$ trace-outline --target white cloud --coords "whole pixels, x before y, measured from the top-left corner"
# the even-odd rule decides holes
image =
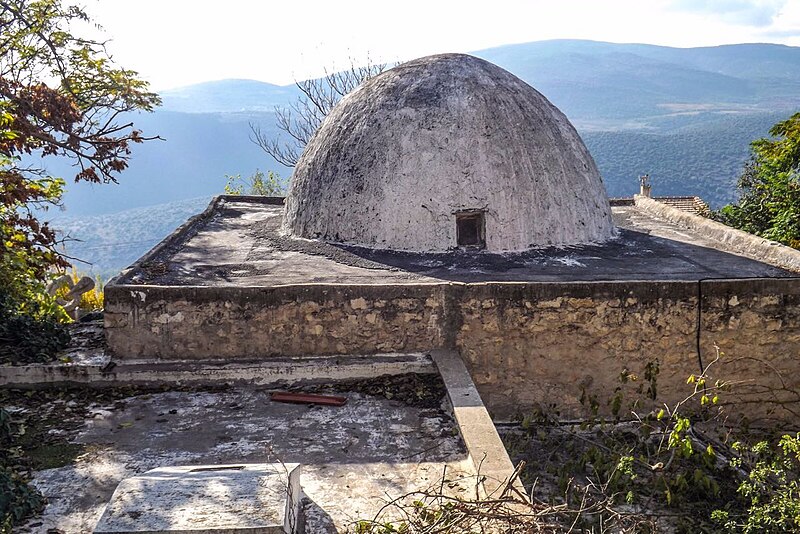
[[[762,27],[771,25],[789,0],[673,0],[671,8],[681,11],[703,13],[716,16],[726,22],[737,25]]]
[[[762,37],[766,40],[773,41],[777,40],[789,45],[796,46],[800,46],[800,1],[793,1],[786,5],[775,19],[773,24],[762,32]]]

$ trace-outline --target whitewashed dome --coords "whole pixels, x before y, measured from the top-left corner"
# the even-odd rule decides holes
[[[305,149],[295,169],[286,203],[283,231],[294,236],[375,248],[424,252],[441,252],[457,248],[484,249],[491,252],[518,251],[553,245],[574,245],[605,241],[615,234],[607,195],[595,163],[570,121],[540,93],[512,74],[484,60],[462,54],[444,54],[409,61],[375,77],[341,100],[326,118]]]

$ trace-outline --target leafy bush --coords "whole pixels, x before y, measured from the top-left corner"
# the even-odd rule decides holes
[[[44,498],[36,488],[30,485],[27,477],[21,474],[23,466],[19,465],[20,451],[14,445],[14,438],[20,432],[25,431],[13,424],[9,413],[0,406],[0,534],[11,534],[13,527],[32,515],[41,511],[44,506]]]
[[[241,178],[241,175],[226,175],[227,183],[225,187],[225,193],[231,195],[284,196],[288,186],[288,180],[282,178],[276,173],[272,171],[268,171],[266,175],[261,171],[257,170],[255,174],[247,178]]]
[[[56,353],[68,345],[70,337],[65,325],[50,318],[37,319],[28,315],[20,314],[9,314],[6,310],[0,309],[0,363],[22,364],[33,363],[42,363],[52,361]]]
[[[738,489],[739,501],[730,505],[725,509],[715,510],[712,515],[713,519],[719,523],[725,532],[750,534],[755,533],[780,533],[800,531],[800,483],[797,478],[800,473],[800,434],[781,436],[776,446],[767,441],[760,441],[753,445],[748,446],[741,442],[733,443],[733,450],[740,454],[729,461],[733,468],[748,473],[740,483]]]
[[[800,249],[800,113],[795,113],[792,117],[773,126],[769,132],[773,138],[762,138],[751,143],[751,158],[738,182],[741,197],[737,203],[724,206],[716,215],[717,220],[745,231]]]
[[[504,441],[512,459],[528,462],[529,469],[522,478],[535,500],[552,503],[573,514],[570,523],[579,531],[641,532],[640,528],[650,518],[653,527],[645,532],[686,532],[765,533],[800,532],[800,435],[783,435],[777,439],[743,425],[730,426],[734,421],[721,400],[733,386],[710,376],[709,371],[724,354],[718,353],[718,357],[706,367],[706,372],[688,377],[687,383],[692,389],[685,399],[672,405],[654,405],[658,364],[647,365],[642,380],[626,369],[620,375],[620,385],[605,403],[609,417],[598,416],[604,403],[584,392],[582,401],[594,414],[586,421],[566,423],[539,413],[523,420],[520,429],[504,434]],[[635,529],[617,522],[623,517],[641,519]]]
[[[70,339],[68,331],[64,322],[70,320],[63,309],[56,303],[55,298],[47,294],[43,284],[36,279],[24,278],[10,289],[2,283],[2,275],[9,273],[0,269],[0,363],[21,364],[52,361],[58,351],[65,347]]]
[[[0,533],[9,534],[13,532],[12,527],[32,515],[41,511],[44,506],[44,499],[39,491],[28,483],[27,479],[12,469],[0,466]]]

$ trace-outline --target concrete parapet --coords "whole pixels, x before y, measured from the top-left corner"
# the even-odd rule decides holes
[[[696,234],[710,239],[719,244],[722,249],[795,272],[800,272],[800,251],[791,248],[770,240],[753,235],[701,216],[684,211],[674,207],[640,195],[635,195],[634,201],[637,208],[649,214],[692,230]]]
[[[387,375],[397,375],[409,373],[424,374],[436,374],[436,369],[429,356],[423,353],[406,354],[388,354],[292,357],[273,358],[266,361],[178,360],[122,360],[110,366],[110,358],[82,363],[56,363],[44,365],[0,366],[0,387],[31,388],[59,385],[87,385],[93,387],[136,386],[161,386],[166,383],[195,386],[229,384],[243,384],[265,386],[285,384],[364,379]]]

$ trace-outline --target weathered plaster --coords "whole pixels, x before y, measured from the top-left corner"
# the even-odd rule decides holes
[[[42,534],[56,530],[67,534],[91,532],[118,484],[124,479],[162,466],[280,462],[301,464],[306,532],[323,533],[350,532],[356,520],[373,518],[388,499],[428,488],[446,474],[448,481],[457,481],[456,493],[474,496],[474,471],[454,421],[444,410],[409,406],[404,403],[347,391],[348,402],[342,407],[316,407],[270,402],[268,392],[241,388],[218,392],[168,392],[132,397],[108,406],[93,406],[73,442],[86,445],[86,453],[77,458],[73,464],[33,473],[33,481],[49,501],[44,513],[19,529],[20,533]]]
[[[401,65],[371,79],[336,105],[309,143],[295,169],[286,204],[285,231],[296,236],[389,249],[416,251],[445,251],[456,247],[455,213],[461,210],[484,210],[487,251],[518,251],[540,246],[603,242],[614,235],[607,195],[595,163],[569,120],[540,93],[512,74],[484,60],[465,55],[447,54],[418,59]]]
[[[117,487],[92,534],[220,534],[299,534],[304,531],[302,527],[302,491],[300,485],[301,468],[298,464],[259,463],[255,464],[237,464],[174,466],[163,466],[123,480]]]

